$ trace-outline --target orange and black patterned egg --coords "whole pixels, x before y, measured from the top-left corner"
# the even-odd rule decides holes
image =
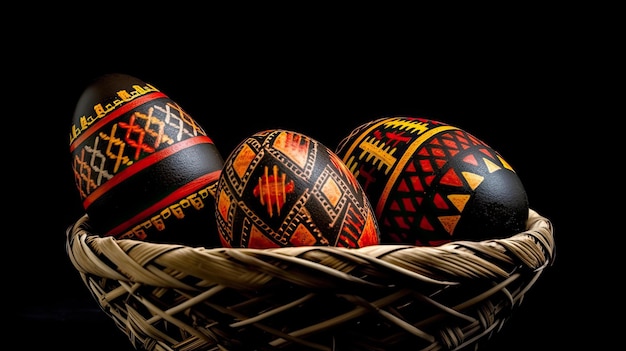
[[[509,236],[524,230],[529,213],[529,205],[525,188],[517,174],[499,153],[482,141],[460,128],[430,119],[400,116],[382,118],[360,125],[342,140],[335,151],[355,176],[367,194],[374,208],[381,232],[381,242],[386,243],[403,243],[420,246],[436,246],[447,242],[461,240],[480,240]]]
[[[280,247],[305,246],[331,246],[355,248],[379,244],[380,233],[370,202],[357,181],[333,151],[317,141],[303,134],[287,130],[273,129],[256,133],[242,141],[225,160],[215,193],[217,225],[223,247],[244,247],[262,249]]]
[[[214,205],[213,192],[223,164],[223,159],[216,146],[202,127],[175,102],[154,86],[132,76],[115,73],[101,76],[84,90],[75,108],[70,135],[70,146],[75,182],[91,226],[99,235],[163,243],[176,243],[195,246],[220,246],[214,218]]]

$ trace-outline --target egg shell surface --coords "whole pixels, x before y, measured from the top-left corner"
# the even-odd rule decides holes
[[[525,188],[517,174],[498,152],[476,137],[457,127],[436,120],[414,117],[399,116],[381,118],[360,125],[341,141],[335,151],[355,176],[370,199],[380,228],[382,243],[403,243],[420,246],[436,246],[456,240],[479,240],[506,237],[524,230],[529,213],[529,205]]]
[[[215,197],[216,219],[223,247],[242,247],[264,249],[268,248],[298,246],[331,246],[355,248],[379,244],[380,232],[370,203],[358,182],[333,151],[317,141],[303,134],[287,130],[274,129],[258,132],[242,141],[226,159],[217,185]]]
[[[218,246],[219,242],[215,224],[213,191],[223,164],[223,159],[217,148],[204,129],[175,102],[154,86],[132,76],[115,73],[99,77],[84,90],[76,105],[70,133],[70,148],[76,186],[84,207],[94,231],[104,236],[113,236],[119,239],[130,239],[201,246]]]

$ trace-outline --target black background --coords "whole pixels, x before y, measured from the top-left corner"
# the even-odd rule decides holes
[[[305,133],[333,149],[352,128],[375,118],[396,115],[424,116],[457,126],[480,138],[500,153],[514,167],[525,186],[531,207],[554,222],[557,253],[554,265],[547,269],[508,322],[483,350],[549,350],[571,346],[600,345],[605,339],[594,329],[602,320],[591,315],[602,309],[592,295],[602,289],[588,267],[595,256],[585,251],[581,201],[571,184],[581,181],[582,150],[589,139],[576,137],[582,129],[578,123],[586,95],[580,93],[588,88],[578,55],[579,44],[556,28],[528,33],[521,21],[509,28],[498,27],[470,33],[461,28],[448,36],[433,38],[436,27],[426,34],[417,30],[402,38],[372,30],[357,36],[353,30],[321,37],[316,26],[297,34],[284,27],[259,32],[257,26],[227,41],[220,32],[187,29],[176,35],[152,28],[129,35],[115,26],[96,37],[80,32],[85,28],[78,23],[62,35],[48,36],[44,29],[37,41],[25,40],[16,48],[19,58],[6,66],[11,96],[5,103],[17,108],[4,117],[10,126],[11,141],[4,140],[5,149],[10,154],[4,169],[6,196],[12,210],[5,233],[9,246],[4,250],[10,274],[4,289],[11,296],[3,301],[16,316],[14,320],[16,349],[57,348],[68,350],[132,350],[129,341],[98,308],[65,253],[65,229],[84,213],[72,177],[69,149],[69,128],[77,100],[91,80],[103,74],[116,72],[132,75],[156,86],[180,105],[203,126],[225,158],[242,139],[262,129],[283,128]],[[193,30],[195,39],[186,41]]]

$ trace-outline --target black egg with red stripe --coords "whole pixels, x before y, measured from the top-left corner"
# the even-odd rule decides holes
[[[101,234],[124,238],[166,242],[182,242],[182,233],[173,234],[171,228],[185,232],[185,236],[210,236],[214,225],[208,213],[212,213],[213,200],[212,188],[217,180],[223,164],[223,159],[210,137],[205,132],[182,108],[153,86],[130,76],[116,74],[105,76],[86,89],[77,105],[70,137],[70,148],[75,179],[85,210],[90,215],[90,224]],[[189,234],[197,230],[204,234]],[[206,244],[203,240],[194,243]]]

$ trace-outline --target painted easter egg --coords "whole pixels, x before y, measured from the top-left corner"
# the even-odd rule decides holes
[[[334,152],[319,142],[303,134],[286,130],[274,129],[259,132],[247,138],[238,145],[226,159],[215,191],[217,225],[223,247],[243,247],[264,249],[269,248],[299,246],[331,246],[355,248],[378,244],[380,237],[378,225],[368,198],[352,174]]]
[[[219,246],[219,240],[215,223],[213,191],[223,164],[223,159],[216,146],[201,126],[175,102],[154,86],[130,75],[114,73],[99,77],[83,91],[76,105],[70,132],[70,149],[76,186],[93,230],[103,236],[113,236],[119,239],[131,239],[165,243],[176,243],[195,246]]]
[[[378,221],[383,243],[403,243],[420,246],[435,246],[458,240],[479,240],[504,237],[523,231],[529,214],[529,205],[526,191],[520,179],[509,163],[496,151],[484,142],[460,128],[430,119],[400,116],[380,118],[360,125],[342,140],[335,151],[355,176],[370,199]]]

